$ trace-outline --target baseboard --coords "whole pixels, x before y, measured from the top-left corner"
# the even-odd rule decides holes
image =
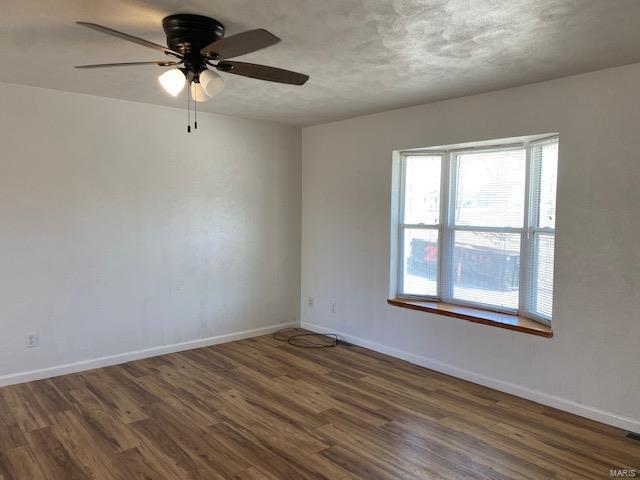
[[[49,367],[40,369],[0,376],[0,387],[37,380],[104,367],[110,366],[127,362],[181,351],[204,347],[237,340],[268,334],[287,327],[300,326],[297,322],[280,324],[216,336],[176,343],[113,355]]]
[[[340,332],[307,322],[301,322],[302,327],[318,333],[336,333],[338,337],[356,345],[398,358],[414,364],[500,391],[520,397],[603,423],[634,432],[640,432],[640,419],[630,418],[589,406],[567,399],[551,395],[519,385],[486,376],[425,357],[406,352],[365,339]]]

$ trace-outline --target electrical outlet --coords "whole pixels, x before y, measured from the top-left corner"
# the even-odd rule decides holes
[[[334,315],[336,312],[336,303],[332,303],[331,306],[331,311]]]
[[[313,297],[309,297],[308,300],[308,306],[312,308],[314,307],[314,299]]]
[[[25,336],[25,345],[27,348],[31,348],[36,347],[39,345],[39,338],[37,333],[30,333]]]

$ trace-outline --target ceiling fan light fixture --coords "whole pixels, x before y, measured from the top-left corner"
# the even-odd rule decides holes
[[[170,96],[177,97],[187,84],[187,89],[185,97],[187,105],[187,132],[191,133],[191,99],[195,102],[203,102],[220,93],[224,86],[224,79],[215,71],[283,84],[302,85],[309,79],[307,75],[274,67],[244,62],[230,61],[228,59],[251,53],[278,43],[281,39],[264,29],[259,28],[225,37],[225,26],[213,18],[191,14],[176,14],[164,17],[162,24],[166,37],[166,46],[156,43],[94,23],[86,22],[75,22],[81,26],[146,47],[173,57],[170,62],[166,60],[79,65],[75,68],[85,69],[153,65],[172,68],[162,73],[158,78],[160,85]],[[194,102],[194,129],[197,129],[197,106]]]
[[[221,92],[224,87],[224,81],[222,77],[214,71],[206,69],[199,73],[199,81],[206,94],[210,97],[214,96]]]
[[[212,98],[208,95],[203,87],[200,83],[194,81],[191,84],[191,97],[197,102],[205,102]]]
[[[158,77],[159,82],[165,91],[171,95],[175,97],[181,92],[184,87],[186,83],[186,78],[184,74],[181,70],[177,68],[173,68],[165,72]]]

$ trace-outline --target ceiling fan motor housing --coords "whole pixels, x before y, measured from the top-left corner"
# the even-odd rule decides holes
[[[184,55],[184,63],[187,68],[197,74],[204,66],[205,58],[200,54],[200,50],[215,41],[220,39],[224,36],[225,30],[224,25],[216,20],[208,17],[190,14],[177,14],[168,16],[163,19],[163,26],[167,39],[167,46],[171,49]]]

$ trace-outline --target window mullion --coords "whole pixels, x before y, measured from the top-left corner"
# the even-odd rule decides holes
[[[523,230],[523,227],[487,227],[483,226],[461,225],[452,225],[449,230],[456,231],[486,232],[514,233],[520,234]]]
[[[401,158],[400,173],[400,197],[398,217],[398,240],[399,238],[397,249],[398,254],[397,275],[397,280],[396,295],[402,295],[404,292],[404,271],[405,267],[404,262],[404,258],[405,230],[404,226],[405,218],[405,205],[406,183],[406,158],[403,154]]]
[[[452,253],[451,242],[452,208],[453,203],[452,199],[455,194],[455,158],[453,154],[447,152],[442,158],[441,191],[441,221],[439,259],[439,278],[438,287],[439,297],[444,301],[450,300],[452,296],[451,271]]]
[[[533,233],[548,234],[555,234],[555,228],[545,227],[539,227],[531,226],[530,229]]]
[[[535,191],[532,184],[535,177],[533,174],[533,158],[531,154],[532,150],[531,144],[525,144],[525,151],[526,158],[525,167],[525,198],[523,227],[521,238],[520,267],[519,288],[519,312],[530,312],[533,299],[529,298],[532,290],[530,285],[532,278],[531,270],[533,265],[533,233],[532,228],[536,221],[534,217],[533,204],[533,198]]]
[[[402,224],[400,225],[404,228],[419,229],[437,229],[441,228],[439,223],[437,224]]]
[[[405,232],[405,228],[400,224],[398,234],[399,239],[398,246],[398,251],[399,257],[397,273],[398,274],[397,281],[396,295],[399,296],[404,294],[404,270],[406,267],[404,264],[404,254]]]

